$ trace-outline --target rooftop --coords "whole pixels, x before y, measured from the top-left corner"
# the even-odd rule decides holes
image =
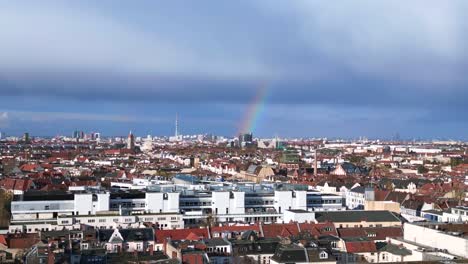
[[[318,222],[332,221],[333,222],[392,222],[396,222],[400,223],[401,222],[395,213],[388,211],[365,211],[357,210],[355,211],[337,211],[319,212],[315,212],[315,217]]]

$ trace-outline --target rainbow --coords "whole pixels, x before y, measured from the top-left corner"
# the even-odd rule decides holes
[[[248,106],[247,110],[238,129],[238,135],[244,133],[249,133],[254,131],[259,117],[263,111],[265,103],[267,96],[267,92],[268,88],[267,83],[262,83],[258,88],[255,96]]]

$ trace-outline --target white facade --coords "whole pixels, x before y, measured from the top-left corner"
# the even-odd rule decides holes
[[[462,235],[461,237],[456,233],[452,233],[443,231],[443,224],[438,225],[436,224],[429,224],[421,225],[408,223],[404,223],[404,239],[428,247],[446,250],[449,253],[466,258],[468,258],[468,239]]]
[[[331,210],[344,210],[342,196],[326,194],[311,191],[287,190],[248,192],[235,190],[227,191],[202,191],[188,190],[180,192],[121,191],[116,193],[102,192],[90,192],[51,194],[44,193],[43,198],[40,193],[33,196],[29,194],[24,195],[12,202],[11,211],[12,215],[10,230],[14,231],[35,232],[39,230],[45,230],[78,229],[83,224],[100,228],[131,227],[137,227],[146,222],[157,224],[161,228],[182,228],[187,225],[197,225],[209,216],[214,217],[217,222],[235,222],[254,223],[260,221],[267,223],[281,222],[285,221],[284,215],[287,210],[322,211]],[[158,216],[163,214],[172,215],[174,221],[165,222],[161,223]]]
[[[451,208],[451,212],[450,213],[446,212],[443,212],[442,219],[443,222],[464,222],[468,221],[468,207],[464,207],[460,206],[459,207]]]
[[[346,204],[347,208],[351,210],[356,209],[362,209],[364,208],[365,200],[365,194],[360,192],[352,191],[354,190],[350,190],[346,192]]]
[[[315,218],[315,214],[314,212],[299,210],[286,210],[284,213],[284,222],[287,223],[292,222],[303,223],[310,222],[308,223],[314,222]]]

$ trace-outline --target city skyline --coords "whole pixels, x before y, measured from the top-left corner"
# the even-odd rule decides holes
[[[177,1],[162,4],[144,0],[138,4],[122,3],[118,6],[112,1],[63,3],[55,1],[0,2],[0,24],[10,25],[0,28],[2,39],[0,43],[0,131],[17,136],[29,131],[32,135],[49,136],[67,134],[77,128],[84,131],[98,131],[107,135],[124,135],[130,130],[140,135],[172,135],[174,130],[174,115],[179,112],[181,134],[211,133],[233,137],[248,126],[255,135],[263,137],[296,137],[391,138],[398,133],[404,138],[441,138],[467,140],[468,122],[467,88],[468,80],[464,73],[468,60],[466,31],[468,23],[463,17],[468,4],[462,1],[416,1],[406,4],[404,11],[399,3],[388,1],[359,1],[339,6],[333,3],[302,1],[287,4],[262,1],[241,1],[222,3],[211,1],[196,4]]]

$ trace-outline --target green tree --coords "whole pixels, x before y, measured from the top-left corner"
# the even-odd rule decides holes
[[[424,174],[428,172],[429,170],[425,167],[423,166],[425,165],[419,165],[417,169],[417,172],[420,174]]]

